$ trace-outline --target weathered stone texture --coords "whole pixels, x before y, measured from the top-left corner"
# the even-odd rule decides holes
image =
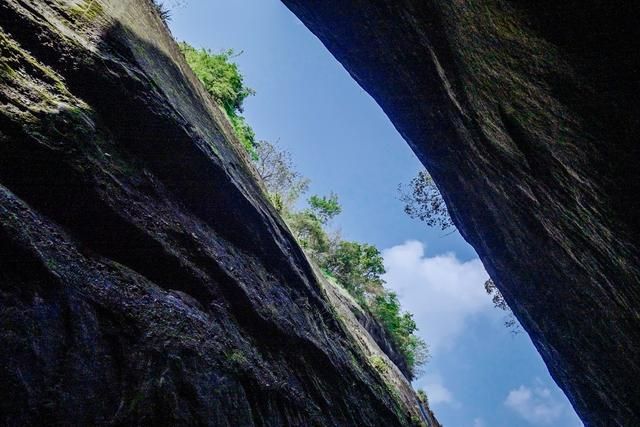
[[[428,168],[443,193],[454,220],[464,237],[474,246],[491,275],[540,352],[556,381],[560,384],[587,425],[640,426],[640,313],[639,215],[640,43],[639,2],[624,1],[424,0],[282,0],[312,30],[361,85],[378,101],[405,139]]]
[[[215,106],[192,74],[150,2],[137,0],[5,0],[0,2],[0,396],[0,424],[7,425],[362,425],[410,425],[419,417],[414,393],[396,369],[381,375],[369,361],[370,354],[385,357],[364,329],[346,323],[321,287],[306,258],[261,192],[221,110]]]

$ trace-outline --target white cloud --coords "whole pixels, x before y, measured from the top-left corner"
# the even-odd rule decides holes
[[[445,387],[441,384],[436,383],[432,384],[427,384],[426,387],[428,391],[428,395],[432,404],[446,403],[450,403],[454,402],[452,393]]]
[[[486,424],[484,422],[481,418],[475,418],[473,422],[473,427],[485,427]]]
[[[483,285],[488,277],[479,259],[462,262],[452,253],[425,258],[424,245],[417,241],[409,241],[405,243],[383,251],[386,273],[383,278],[387,282],[387,286],[397,292],[404,309],[412,313],[420,329],[419,334],[430,344],[432,354],[443,348],[449,348],[464,328],[465,322],[469,316],[493,310],[491,300],[485,293]]]
[[[452,392],[448,388],[443,385],[442,378],[436,374],[431,374],[422,379],[421,383],[422,383],[428,398],[430,405],[447,404],[458,408],[461,404],[455,400]]]
[[[511,390],[508,394],[504,402],[506,406],[515,412],[532,425],[548,425],[557,420],[563,413],[565,409],[563,402],[558,401],[553,397],[550,389],[545,387],[537,387],[531,388],[521,385],[519,388]]]
[[[445,403],[450,403],[454,402],[452,393],[443,385],[440,383],[427,383],[425,386],[430,403],[434,404]]]

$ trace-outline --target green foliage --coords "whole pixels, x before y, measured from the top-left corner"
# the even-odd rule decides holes
[[[311,211],[319,220],[325,226],[329,221],[342,212],[342,209],[338,201],[338,196],[333,193],[328,197],[325,196],[321,197],[314,195],[309,198],[308,202]]]
[[[285,218],[294,235],[303,248],[307,249],[313,257],[319,257],[328,251],[330,242],[328,235],[323,229],[321,221],[310,210],[302,210],[304,211],[290,213],[285,216]]]
[[[394,340],[399,350],[404,356],[411,371],[414,375],[420,366],[426,362],[428,357],[427,345],[415,334],[417,328],[411,314],[401,311],[397,295],[384,289],[384,282],[381,277],[385,272],[382,255],[375,246],[364,243],[342,240],[338,233],[330,234],[326,228],[333,218],[343,212],[337,195],[332,193],[328,196],[313,195],[307,200],[308,207],[297,210],[293,208],[301,195],[305,193],[310,181],[303,177],[294,169],[290,154],[265,141],[261,141],[258,146],[258,156],[255,163],[258,173],[262,179],[274,206],[282,216],[300,244],[325,274],[347,290],[362,307],[376,317]],[[387,366],[381,358],[382,365]]]
[[[308,250],[314,259],[323,267],[323,263],[319,261],[325,258],[330,251],[331,245],[331,240],[328,234],[323,227],[328,223],[328,221],[341,212],[341,207],[338,202],[337,196],[333,194],[328,197],[322,197],[315,195],[311,196],[308,201],[309,207],[303,210],[295,212],[291,210],[284,212],[284,217],[302,247]],[[276,195],[275,200],[280,203],[275,208],[282,208],[282,196]],[[296,196],[300,193],[296,192]]]
[[[321,266],[349,291],[361,304],[366,304],[374,297],[384,292],[383,282],[380,276],[385,273],[382,256],[376,247],[368,244],[348,241],[340,241],[337,245],[322,261]]]
[[[428,397],[426,393],[423,389],[418,389],[417,391],[417,395],[418,399],[423,405],[428,406]]]
[[[252,90],[244,86],[243,78],[238,69],[237,65],[230,60],[234,57],[234,52],[230,49],[220,53],[216,54],[207,49],[197,49],[184,42],[180,46],[180,47],[187,61],[213,99],[221,105],[229,115],[242,112],[243,102],[248,96],[253,94]]]
[[[372,356],[371,356],[369,360],[371,364],[377,371],[381,373],[385,373],[388,369],[388,367],[386,363],[382,357],[376,355]]]
[[[411,313],[406,312],[402,312],[400,304],[396,294],[392,292],[384,292],[383,294],[376,296],[374,300],[369,306],[372,311],[390,333],[396,342],[400,350],[405,356],[413,374],[416,375],[416,368],[423,365],[428,361],[429,355],[428,348],[425,342],[414,333],[417,331],[417,326]]]
[[[230,121],[239,140],[245,149],[250,155],[253,160],[257,159],[256,145],[257,146],[255,134],[253,130],[246,122],[245,117],[238,115],[229,115]]]
[[[239,71],[238,66],[231,60],[236,56],[233,50],[228,50],[217,54],[207,49],[197,49],[184,42],[179,45],[188,63],[209,94],[225,111],[238,138],[244,147],[255,160],[257,156],[256,151],[258,144],[253,130],[246,122],[242,114],[244,100],[249,96],[255,94],[253,90],[245,86],[243,77]]]

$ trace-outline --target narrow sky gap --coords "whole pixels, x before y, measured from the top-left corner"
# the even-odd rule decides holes
[[[425,388],[438,418],[446,426],[582,426],[563,394],[553,382],[526,334],[514,336],[502,325],[503,314],[494,309],[482,286],[487,276],[473,249],[456,233],[449,235],[437,229],[430,229],[406,216],[397,197],[397,185],[408,181],[421,169],[421,165],[380,108],[353,80],[312,34],[278,0],[190,0],[185,6],[174,8],[170,25],[176,39],[187,41],[195,46],[219,50],[230,48],[243,53],[236,59],[248,85],[258,93],[245,102],[245,115],[260,139],[275,141],[292,153],[298,170],[312,180],[311,193],[325,194],[334,190],[340,197],[344,213],[335,221],[345,238],[372,243],[384,250],[388,286],[397,291],[405,308],[414,313],[423,337],[432,345],[433,360],[426,366],[424,376],[415,381],[415,386]]]

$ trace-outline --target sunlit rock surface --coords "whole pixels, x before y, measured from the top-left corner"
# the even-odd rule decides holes
[[[218,426],[281,425],[416,425],[424,423],[412,388],[334,292],[340,291],[319,280],[287,229],[264,198],[220,108],[214,106],[185,63],[167,29],[146,0],[3,0],[0,4],[0,416],[2,425],[214,425]]]
[[[640,426],[640,277],[638,246],[639,222],[640,36],[640,2],[487,0],[282,0],[312,30],[361,85],[377,100],[437,181],[461,234],[474,246],[491,275],[538,348],[552,374],[568,396],[586,424],[597,426]]]

